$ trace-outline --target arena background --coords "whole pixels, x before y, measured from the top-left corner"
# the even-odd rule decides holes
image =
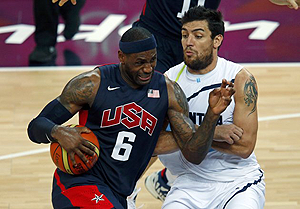
[[[274,5],[267,0],[248,0],[238,1],[222,0],[221,4],[219,8],[223,13],[226,24],[225,40],[220,51],[220,55],[230,60],[240,63],[291,62],[300,62],[300,12],[281,6]],[[56,62],[57,66],[72,65],[95,65],[99,64],[117,62],[118,41],[121,33],[137,19],[146,0],[87,0],[85,5],[81,12],[82,25],[78,34],[71,41],[65,41],[62,35],[58,35],[58,43],[56,47],[58,54]],[[0,67],[21,67],[28,66],[28,56],[35,46],[33,33],[35,29],[33,19],[33,0],[2,0],[0,8]],[[64,25],[62,19],[58,33],[62,32]]]
[[[34,47],[33,0],[1,0],[0,9],[0,143],[0,209],[51,209],[51,189],[53,173],[55,166],[49,155],[49,144],[38,145],[31,142],[28,138],[26,131],[29,121],[36,116],[45,105],[60,94],[64,85],[73,77],[99,64],[117,62],[117,54],[119,34],[137,19],[145,1],[146,0],[88,0],[81,13],[82,23],[80,31],[73,40],[65,42],[60,35],[57,46],[58,54],[56,62],[57,67],[28,67],[28,56]],[[222,0],[220,8],[224,15],[227,22],[227,30],[225,40],[221,48],[220,55],[244,65],[256,78],[259,88],[258,110],[259,114],[259,130],[255,151],[258,161],[266,176],[266,200],[265,209],[300,209],[300,131],[299,127],[300,121],[300,38],[300,10],[296,11],[283,6],[275,6],[267,0]],[[161,161],[156,161],[137,184],[141,190],[138,195],[136,205],[143,209],[156,209],[161,208],[162,202],[152,197],[143,184],[146,177],[153,172],[163,168]],[[77,115],[65,124],[79,123]],[[63,30],[62,24],[59,32]]]

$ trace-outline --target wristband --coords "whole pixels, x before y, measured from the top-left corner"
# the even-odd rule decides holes
[[[55,125],[60,125],[69,120],[73,115],[56,99],[47,104],[47,105],[41,112],[37,117],[30,122],[27,130],[30,140],[36,143],[49,143],[56,140],[50,135],[52,130]]]

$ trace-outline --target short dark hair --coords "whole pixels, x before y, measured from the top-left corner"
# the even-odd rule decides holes
[[[212,34],[211,33],[211,38],[214,39],[217,35],[222,34],[220,35],[224,36],[225,29],[224,24],[223,17],[220,11],[205,8],[202,6],[197,6],[188,10],[184,15],[181,20],[182,25],[194,21],[199,21],[206,20],[208,23],[208,27]]]
[[[142,27],[133,27],[128,30],[122,35],[121,40],[123,42],[132,42],[146,39],[150,37],[151,37],[152,34],[146,29]]]

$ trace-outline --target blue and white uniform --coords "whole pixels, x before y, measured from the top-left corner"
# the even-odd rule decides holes
[[[173,175],[178,175],[164,203],[163,208],[181,208],[182,205],[187,206],[182,208],[230,208],[229,203],[233,202],[236,196],[245,193],[254,192],[253,198],[257,200],[257,207],[249,207],[252,208],[262,208],[264,203],[264,192],[265,188],[263,179],[265,178],[253,152],[246,160],[238,156],[224,153],[211,149],[199,166],[188,162],[184,157],[180,151],[171,154],[158,156],[161,161]],[[166,75],[172,80],[177,81],[185,93],[189,103],[190,117],[196,125],[200,125],[208,106],[208,99],[210,91],[220,86],[223,78],[233,82],[237,73],[244,67],[219,57],[215,69],[204,75],[196,75],[189,73],[184,63],[177,65],[166,72]],[[234,99],[227,108],[221,115],[217,125],[228,124],[232,124],[235,105]],[[242,208],[236,205],[232,208]],[[246,199],[244,204],[248,203]]]

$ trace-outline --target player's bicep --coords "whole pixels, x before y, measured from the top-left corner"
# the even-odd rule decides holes
[[[64,106],[73,114],[80,110],[83,106],[87,105],[91,106],[97,92],[97,90],[100,84],[100,76],[94,71],[89,71],[91,72],[84,73],[77,76],[70,80],[65,87],[62,92],[58,99],[63,106]]]
[[[235,105],[233,121],[235,125],[236,125],[243,129],[243,134],[241,139],[238,143],[244,144],[249,149],[249,153],[254,148],[256,140],[257,134],[258,124],[257,111],[257,107],[258,91],[257,84],[253,75],[252,75],[247,71],[243,69],[240,73],[237,74],[235,81],[236,94],[235,97]]]
[[[234,97],[237,109],[241,109],[244,114],[241,114],[245,117],[250,117],[253,115],[257,115],[257,107],[258,93],[258,89],[256,81],[253,75],[252,75],[247,71],[244,69],[237,74],[235,81],[235,84],[236,92]]]

